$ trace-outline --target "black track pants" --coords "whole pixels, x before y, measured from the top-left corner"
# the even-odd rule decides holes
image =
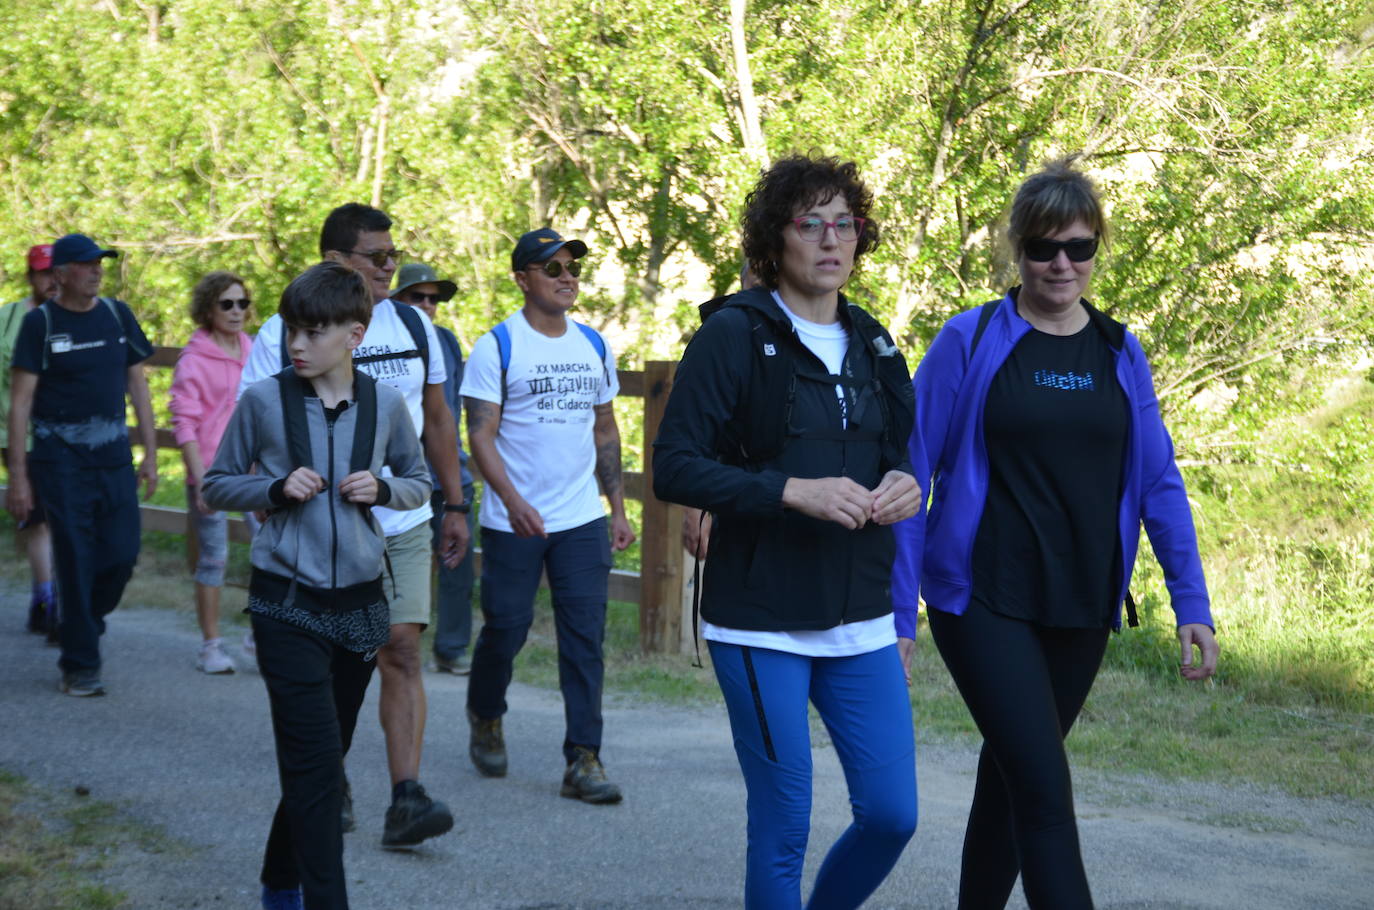
[[[963,850],[959,910],[1003,909],[1020,871],[1027,903],[1035,910],[1079,910],[1093,905],[1081,858],[1069,771],[1063,741],[1083,705],[1100,666],[1109,629],[1052,629],[998,615],[972,603],[962,616],[931,609],[928,616],[933,638],[984,739]]]

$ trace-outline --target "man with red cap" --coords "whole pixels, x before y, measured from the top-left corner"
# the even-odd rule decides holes
[[[56,283],[52,262],[52,248],[50,244],[32,246],[28,251],[26,277],[30,290],[28,296],[0,307],[0,458],[9,463],[10,366],[21,322],[26,314],[56,294]],[[26,552],[31,572],[31,596],[27,625],[30,632],[48,635],[49,641],[55,642],[57,617],[51,574],[51,543],[41,503],[35,501],[28,515],[19,517],[16,543]],[[26,440],[19,440],[20,451],[27,451]]]
[[[142,364],[153,350],[128,305],[100,295],[105,259],[119,255],[82,234],[69,234],[54,242],[51,254],[57,293],[24,315],[14,348],[11,372],[10,448],[7,506],[16,519],[29,515],[36,493],[43,501],[51,536],[59,606],[61,691],[72,696],[102,696],[100,641],[107,615],[116,608],[134,568],[141,540],[137,483],[140,478],[150,499],[157,483],[156,440],[149,390]],[[126,394],[136,412],[143,458],[135,474],[126,421]],[[26,459],[17,444],[31,429],[33,442]]]

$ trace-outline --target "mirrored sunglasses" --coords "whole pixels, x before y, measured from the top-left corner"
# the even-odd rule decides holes
[[[572,261],[564,265],[561,261],[551,260],[541,264],[536,264],[529,267],[541,270],[551,278],[559,278],[565,268],[569,275],[575,278],[579,276],[583,268],[579,261]]]
[[[1029,260],[1037,262],[1050,262],[1063,250],[1070,261],[1082,263],[1093,259],[1098,248],[1099,238],[1095,236],[1091,238],[1062,241],[1056,241],[1043,238],[1027,238],[1022,243],[1022,249]]]

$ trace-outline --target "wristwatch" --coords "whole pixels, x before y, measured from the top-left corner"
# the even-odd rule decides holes
[[[471,503],[466,502],[456,504],[446,503],[443,506],[443,511],[447,513],[453,513],[468,514],[471,509]]]

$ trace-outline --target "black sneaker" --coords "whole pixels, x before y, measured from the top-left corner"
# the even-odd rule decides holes
[[[356,824],[350,783],[345,774],[343,778],[341,812],[341,829],[344,834],[355,830]]]
[[[26,627],[28,632],[40,635],[45,635],[47,631],[47,610],[45,601],[39,599],[31,602]]]
[[[486,777],[504,777],[507,773],[508,760],[503,738],[501,718],[485,719],[477,717],[470,709],[467,714],[470,725],[470,758],[480,774]]]
[[[58,606],[54,600],[45,601],[45,618],[46,644],[51,645],[60,645],[59,632],[60,619]]]
[[[78,697],[104,696],[105,689],[97,671],[80,671],[72,673],[64,673],[60,686],[60,691],[65,694]]]
[[[574,747],[578,757],[569,765],[563,779],[560,795],[593,804],[610,804],[619,803],[623,797],[619,787],[607,780],[604,768],[594,752],[584,747]]]
[[[383,835],[381,843],[383,847],[392,849],[413,847],[427,839],[441,835],[452,829],[454,822],[452,814],[445,804],[428,797],[423,787],[413,780],[403,783],[404,790],[387,810]]]

